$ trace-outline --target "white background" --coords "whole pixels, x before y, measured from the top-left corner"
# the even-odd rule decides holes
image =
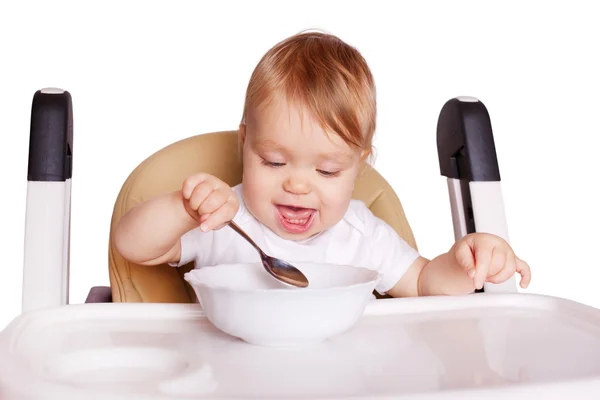
[[[20,312],[30,104],[35,91],[46,86],[62,87],[73,95],[75,131],[72,207],[71,302],[83,302],[91,285],[108,285],[107,238],[113,203],[123,182],[136,165],[159,148],[190,135],[238,127],[247,80],[261,55],[279,40],[306,28],[322,28],[357,46],[370,63],[377,82],[379,106],[376,167],[389,180],[401,198],[423,254],[432,257],[451,248],[453,238],[446,182],[439,174],[435,140],[437,117],[445,101],[460,94],[480,97],[490,112],[498,151],[511,242],[519,255],[530,263],[534,274],[529,292],[565,297],[600,308],[600,295],[596,292],[600,263],[597,253],[600,194],[598,151],[600,100],[600,26],[592,2],[483,2],[479,1],[359,2],[307,1],[297,2],[166,1],[162,2],[3,2],[0,8],[0,134],[1,211],[0,330]]]

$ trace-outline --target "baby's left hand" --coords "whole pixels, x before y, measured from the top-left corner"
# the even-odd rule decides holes
[[[520,287],[525,288],[529,285],[531,278],[531,272],[527,263],[517,257],[508,243],[500,237],[495,235],[483,233],[473,233],[462,238],[455,243],[450,252],[454,257],[458,265],[464,269],[469,277],[473,279],[475,288],[480,290],[483,286],[484,282],[501,283],[512,277],[516,271],[521,275]]]

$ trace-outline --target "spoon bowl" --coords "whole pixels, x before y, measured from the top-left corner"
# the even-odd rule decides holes
[[[274,277],[284,283],[296,287],[302,287],[300,288],[308,287],[308,280],[302,272],[290,264],[280,259],[261,254],[262,262],[266,270]]]
[[[263,252],[261,248],[234,222],[230,220],[229,226],[251,244],[259,253],[261,258],[262,264],[267,272],[276,279],[284,283],[295,287],[306,288],[309,284],[307,277],[298,269],[292,265],[284,261],[274,257],[269,256]]]

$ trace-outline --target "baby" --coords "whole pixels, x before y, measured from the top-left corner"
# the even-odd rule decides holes
[[[498,236],[482,233],[471,234],[457,241],[449,251],[431,260],[425,258],[401,239],[394,229],[377,217],[361,202],[351,198],[356,177],[371,155],[376,116],[375,84],[369,68],[359,52],[335,36],[316,32],[305,32],[291,37],[279,43],[265,54],[253,72],[247,90],[242,122],[238,128],[243,164],[242,184],[232,188],[216,177],[200,172],[188,177],[180,190],[154,198],[131,209],[119,222],[114,235],[116,248],[124,258],[141,265],[168,264],[177,267],[194,261],[196,267],[231,263],[260,262],[255,249],[231,229],[223,227],[232,219],[248,233],[266,253],[290,262],[334,263],[359,266],[378,270],[382,277],[375,290],[394,297],[467,294],[481,288],[485,282],[502,283],[519,272],[521,287],[526,288],[530,281],[530,267],[517,257],[507,242]]]

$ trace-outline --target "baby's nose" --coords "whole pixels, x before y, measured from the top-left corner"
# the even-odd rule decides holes
[[[284,182],[283,188],[286,191],[293,194],[306,194],[310,193],[311,189],[311,185],[308,180],[303,178],[296,175],[294,175],[287,178]]]

